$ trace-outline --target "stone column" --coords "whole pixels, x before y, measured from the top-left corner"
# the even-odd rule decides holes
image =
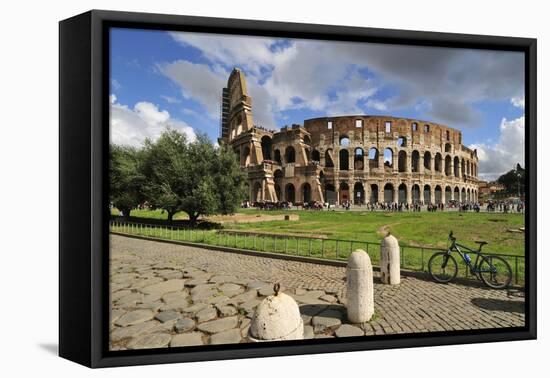
[[[349,163],[348,163],[350,172],[355,170],[355,157],[354,153],[349,153],[349,150],[348,152],[348,159]]]
[[[381,281],[386,284],[396,285],[400,283],[400,253],[398,241],[394,236],[389,234],[382,240],[380,247],[381,256],[380,261],[380,267]]]
[[[362,250],[356,250],[349,255],[347,267],[347,312],[348,320],[352,323],[364,323],[370,320],[374,313],[374,299],[372,266],[370,258],[366,252]]]
[[[371,189],[370,185],[368,185],[366,180],[363,180],[362,183],[364,190],[364,194],[363,203],[366,204],[369,202],[370,202],[371,196]]]
[[[384,201],[384,189],[383,185],[378,184],[378,203],[383,203]]]
[[[430,162],[430,166],[431,174],[434,175],[435,173],[435,155],[431,156]]]
[[[462,166],[460,158],[458,161],[458,178],[461,179],[462,179]]]
[[[364,172],[368,172],[369,170],[368,164],[369,160],[368,157],[368,155],[369,154],[365,155],[365,151],[363,151],[363,170]],[[368,153],[368,151],[366,152]]]
[[[398,153],[392,151],[392,169],[393,173],[397,173],[398,171]]]
[[[412,198],[412,189],[413,185],[409,185],[407,188],[407,192],[406,197],[407,204],[411,205],[413,203]]]
[[[262,201],[265,201],[265,191],[266,181],[264,178],[261,182],[261,195],[260,197]]]
[[[435,198],[435,185],[431,185],[430,188],[430,202],[434,204],[436,203]]]
[[[451,159],[450,166],[450,175],[451,177],[455,177],[454,170],[454,159]]]
[[[419,172],[420,174],[424,174],[425,172],[424,163],[425,163],[424,159],[424,155],[422,154],[419,159]]]
[[[399,201],[399,194],[398,185],[394,184],[393,191],[393,202],[398,203]]]
[[[383,149],[381,152],[379,149],[378,154],[378,167],[383,173],[384,169],[384,153]]]
[[[335,171],[339,170],[340,165],[339,156],[339,148],[335,148],[333,151],[334,171],[335,169]]]
[[[445,204],[446,202],[446,192],[445,187],[443,187],[441,193],[441,203]]]

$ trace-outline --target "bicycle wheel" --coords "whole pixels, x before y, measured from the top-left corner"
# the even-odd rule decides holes
[[[506,288],[510,283],[512,279],[512,271],[510,266],[507,261],[500,257],[496,256],[489,256],[485,255],[479,265],[479,276],[486,285],[492,288],[499,289]]]
[[[458,266],[455,258],[446,252],[438,252],[433,255],[430,259],[428,265],[429,272],[432,278],[436,281],[441,283],[445,283],[451,281],[456,277],[458,270]]]

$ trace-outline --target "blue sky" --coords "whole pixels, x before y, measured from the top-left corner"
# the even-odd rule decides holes
[[[464,144],[477,149],[480,160],[480,175],[491,180],[520,162],[524,163],[524,106],[523,57],[521,53],[458,49],[251,37],[126,29],[111,29],[111,138],[113,143],[140,145],[146,137],[154,139],[168,126],[180,129],[192,139],[198,133],[205,133],[215,142],[219,134],[219,96],[233,67],[238,67],[245,72],[253,105],[254,122],[274,130],[292,123],[303,124],[303,120],[313,117],[350,114],[383,114],[434,121],[462,130]]]

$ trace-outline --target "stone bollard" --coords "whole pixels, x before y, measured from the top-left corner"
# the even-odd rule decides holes
[[[248,339],[253,342],[289,340],[303,339],[304,335],[304,329],[303,322],[298,305],[293,298],[283,293],[279,292],[280,287],[277,283],[274,287],[275,294],[267,297],[257,306],[249,328]]]
[[[352,323],[363,323],[370,320],[374,313],[373,273],[371,261],[369,255],[363,250],[359,249],[351,253],[348,259],[347,272],[347,312],[348,320]]]
[[[394,236],[389,233],[386,237],[384,237],[381,243],[380,251],[381,253],[380,264],[381,282],[387,284],[396,285],[400,283],[400,253],[398,241]]]

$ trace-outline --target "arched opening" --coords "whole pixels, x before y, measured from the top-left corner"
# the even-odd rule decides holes
[[[294,203],[295,201],[295,188],[293,184],[287,184],[285,188],[286,201],[288,201]]]
[[[336,193],[335,186],[332,184],[325,184],[324,190],[325,198],[326,202],[332,204],[336,203]]]
[[[303,139],[303,143],[309,146],[310,144],[311,146],[311,137],[308,135],[304,135]]]
[[[431,153],[428,151],[427,150],[424,154],[424,166],[425,170],[431,171],[431,158],[432,160]]]
[[[374,147],[369,149],[369,156],[368,154],[369,162],[369,169],[376,168],[378,168],[379,154],[378,150]]]
[[[442,172],[442,157],[440,153],[436,153],[435,158],[434,164],[435,166],[434,168],[436,172]]]
[[[451,164],[452,160],[450,156],[448,154],[445,158],[445,174],[446,176],[450,176],[452,172],[451,171]]]
[[[281,155],[280,150],[276,149],[274,152],[274,158],[277,163],[282,164],[281,157]]]
[[[320,153],[319,151],[314,149],[311,153],[311,160],[315,162],[320,162]]]
[[[415,149],[412,153],[411,160],[411,170],[414,174],[415,173],[419,172],[420,156],[419,152],[416,150]]]
[[[282,201],[282,196],[281,189],[283,177],[284,176],[282,170],[280,169],[278,169],[274,171],[274,173],[275,189],[277,197],[279,201]]]
[[[295,150],[292,146],[288,146],[285,150],[285,163],[295,163]]]
[[[249,147],[245,147],[243,150],[242,158],[241,163],[242,166],[246,166],[250,165],[250,149]]]
[[[470,201],[471,200],[470,195],[470,189],[467,189],[466,193],[466,197],[467,201]]]
[[[384,166],[387,167],[392,168],[393,166],[393,150],[389,148],[386,148],[384,151]]]
[[[268,136],[263,136],[261,139],[261,145],[263,157],[264,160],[271,160],[272,158],[271,156],[272,142],[271,138]]]
[[[341,182],[339,188],[339,203],[341,204],[345,202],[350,200],[349,186],[347,182]]]
[[[466,163],[466,174],[469,175],[470,175],[470,163],[468,160]]]
[[[350,139],[346,135],[342,135],[339,140],[340,143],[339,143],[341,147],[349,147],[350,143]]]
[[[412,193],[411,191],[412,197],[412,201],[415,205],[416,204],[420,202],[420,189],[419,185],[415,184],[412,187]]]
[[[400,136],[397,141],[397,146],[400,147],[406,147],[407,145],[407,138],[403,136]]]
[[[303,203],[307,203],[311,201],[311,187],[309,183],[304,183],[302,186],[302,201]]]
[[[354,152],[354,169],[357,170],[363,170],[364,168],[364,152],[362,148],[356,148]]]
[[[406,172],[407,162],[407,155],[405,151],[401,150],[398,154],[398,171],[401,172]]]
[[[445,189],[445,203],[449,203],[451,201],[452,193],[452,188],[449,186],[448,185]]]
[[[255,182],[253,186],[252,198],[252,202],[257,202],[261,201],[261,185],[259,182]]]
[[[454,200],[459,202],[461,201],[460,196],[460,191],[458,187],[455,187],[454,190]]]
[[[393,203],[394,201],[393,195],[394,189],[393,185],[391,183],[387,183],[384,187],[384,202],[387,203]]]
[[[462,188],[461,193],[461,202],[466,202],[466,192],[465,188]]]
[[[365,196],[363,184],[360,182],[356,182],[354,185],[354,204],[363,204],[364,202],[364,198]]]
[[[277,201],[282,201],[282,197],[281,188],[279,184],[275,184],[275,192],[277,197]]]
[[[342,170],[349,170],[349,153],[347,149],[341,149],[339,152],[339,169]]]
[[[442,189],[438,184],[435,188],[435,204],[441,204],[442,196]]]
[[[398,203],[407,203],[407,186],[403,183],[399,185],[398,190]]]
[[[371,188],[370,202],[374,204],[374,203],[378,203],[378,185],[372,183]]]
[[[459,158],[455,156],[453,161],[454,165],[454,175],[455,177],[459,177]]]
[[[461,161],[461,174],[463,178],[465,177],[466,169],[464,157]]]
[[[450,143],[446,143],[445,146],[444,150],[445,150],[446,153],[450,153],[452,148]]]
[[[327,149],[325,152],[325,167],[329,168],[333,168],[334,166],[334,162],[332,158],[332,149]]]
[[[429,204],[432,203],[431,192],[431,188],[429,185],[425,185],[424,188],[424,202],[425,204]]]

